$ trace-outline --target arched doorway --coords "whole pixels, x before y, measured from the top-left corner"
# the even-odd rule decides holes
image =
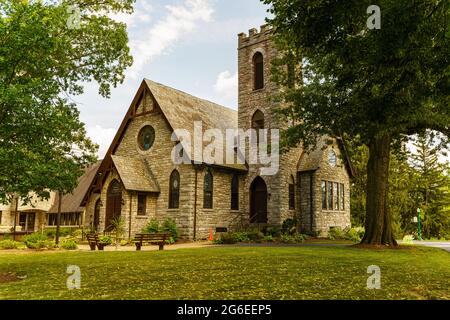
[[[257,177],[253,182],[250,188],[250,223],[268,223],[267,214],[267,185],[261,177]]]
[[[96,202],[94,211],[93,226],[92,226],[95,231],[99,231],[100,217],[101,199],[98,199]]]
[[[105,230],[111,226],[113,220],[121,216],[122,198],[122,186],[117,180],[113,180],[109,186],[107,193],[106,215],[105,220]]]

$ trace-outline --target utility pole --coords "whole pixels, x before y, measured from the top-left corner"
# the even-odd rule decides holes
[[[421,209],[419,208],[417,209],[418,217],[418,238],[421,242],[422,240],[422,234],[421,217]]]
[[[62,194],[59,190],[58,195],[58,211],[57,216],[56,227],[55,242],[57,246],[59,245],[60,229],[60,224],[61,210],[62,198]]]

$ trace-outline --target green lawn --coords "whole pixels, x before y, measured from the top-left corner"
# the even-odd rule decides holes
[[[156,252],[58,252],[36,253],[0,253],[0,275],[12,272],[27,278],[14,282],[0,283],[0,299],[277,299],[450,299],[450,254],[439,249],[414,247],[396,250],[372,250],[347,247],[320,247],[223,247]],[[66,287],[67,265],[78,265],[81,269],[82,290],[69,291]],[[381,290],[368,290],[366,286],[368,275],[367,267],[371,265],[378,265],[381,269]]]

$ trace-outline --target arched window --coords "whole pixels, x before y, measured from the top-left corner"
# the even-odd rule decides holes
[[[205,175],[204,180],[204,208],[207,209],[212,209],[213,207],[213,176],[210,170],[208,169]]]
[[[295,208],[295,181],[293,176],[291,176],[289,182],[289,191],[288,189],[289,195],[289,208],[290,210],[294,210]]]
[[[252,128],[256,130],[264,129],[265,124],[264,115],[260,110],[257,110],[254,114],[252,118]]]
[[[263,55],[259,52],[257,52],[253,57],[254,78],[254,90],[258,90],[264,88],[264,60]]]
[[[259,110],[257,110],[254,114],[252,118],[252,129],[256,130],[256,136],[257,144],[259,145],[260,138],[260,134],[259,131],[265,128],[265,123],[264,114]]]
[[[237,174],[236,174],[234,175],[233,175],[231,183],[231,210],[239,210],[239,178]]]
[[[178,171],[174,170],[171,175],[170,177],[169,196],[169,209],[178,209],[179,207],[180,184],[180,176]]]

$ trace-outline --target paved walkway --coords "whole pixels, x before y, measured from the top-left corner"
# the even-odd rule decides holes
[[[431,242],[429,241],[413,241],[415,245],[421,245],[429,247],[440,248],[450,252],[450,241]]]

